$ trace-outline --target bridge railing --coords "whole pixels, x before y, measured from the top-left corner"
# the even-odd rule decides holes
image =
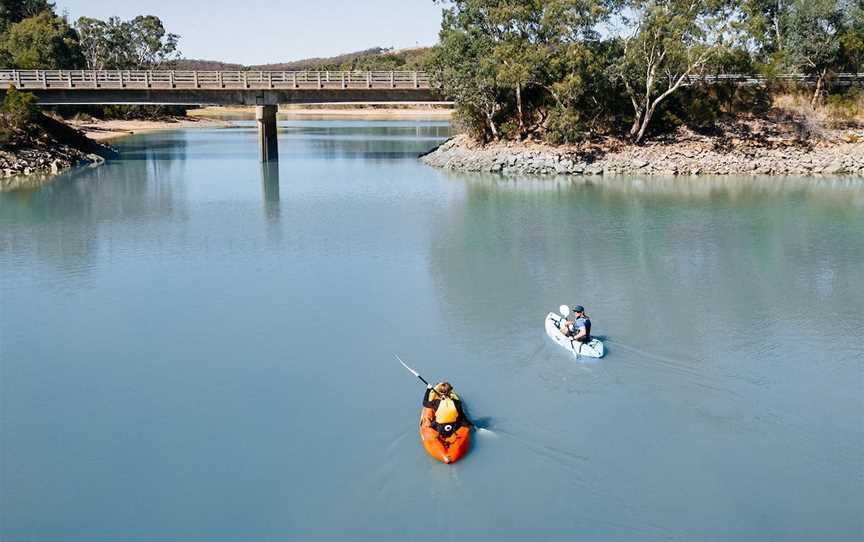
[[[192,90],[255,89],[430,89],[430,77],[427,72],[419,71],[199,71],[165,70],[140,71],[130,70],[0,70],[0,89],[13,85],[17,88],[30,90],[71,89],[187,89]],[[708,74],[690,76],[689,84],[705,83],[709,84],[764,85],[773,82],[786,82],[804,85],[815,85],[815,77],[804,74],[782,74],[770,77],[748,74]],[[841,73],[830,76],[829,84],[844,86],[864,83],[864,73]]]
[[[169,70],[140,71],[128,70],[0,70],[0,87],[5,88],[11,85],[21,89],[37,90],[58,89],[198,89],[210,90],[233,89],[430,89],[430,79],[428,73],[420,71],[197,71]]]

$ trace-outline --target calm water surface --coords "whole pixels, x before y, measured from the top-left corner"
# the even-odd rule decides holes
[[[255,132],[249,123],[230,129],[167,132],[122,140],[123,158],[99,168],[73,171],[36,191],[0,193],[0,452],[0,538],[4,542],[117,541],[354,540],[852,541],[864,539],[864,179],[613,179],[591,183],[446,173],[423,166],[414,157],[450,133],[440,122],[282,122],[279,167],[264,169],[257,162]],[[494,435],[477,435],[472,453],[454,467],[434,463],[420,447],[416,430],[422,386],[392,359],[395,351],[432,379],[448,378]],[[575,360],[544,336],[542,318],[561,303],[583,303],[608,346],[607,358],[593,363]]]

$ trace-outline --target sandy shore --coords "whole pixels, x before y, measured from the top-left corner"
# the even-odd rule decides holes
[[[231,124],[225,121],[211,118],[199,117],[179,118],[155,121],[147,120],[99,120],[81,121],[67,120],[66,123],[82,131],[89,138],[98,141],[104,141],[141,133],[188,128],[217,127],[225,127]]]
[[[380,106],[370,107],[357,107],[351,106],[341,107],[335,104],[331,106],[300,106],[284,105],[279,107],[278,118],[283,119],[352,119],[375,120],[450,120],[452,113],[452,108],[423,106],[393,107]],[[188,111],[188,116],[195,118],[224,118],[229,117],[254,118],[254,107],[236,106],[227,107],[207,107]]]

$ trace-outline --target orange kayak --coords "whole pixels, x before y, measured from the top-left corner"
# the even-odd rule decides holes
[[[422,443],[428,454],[437,460],[448,464],[456,461],[467,453],[470,443],[470,427],[462,425],[448,437],[442,437],[432,425],[435,415],[435,411],[424,407],[421,411],[419,430]]]

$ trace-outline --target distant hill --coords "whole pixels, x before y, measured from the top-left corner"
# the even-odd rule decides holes
[[[385,70],[416,70],[423,69],[429,57],[432,48],[422,47],[396,50],[379,47],[375,47],[366,50],[348,53],[332,57],[316,58],[311,58],[287,62],[245,66],[238,64],[211,60],[189,59],[182,59],[176,62],[176,69],[181,70],[254,70],[297,71],[308,70],[312,71]]]
[[[195,59],[181,59],[175,62],[175,69],[180,70],[216,71],[236,71],[245,69],[243,65],[240,64],[228,63],[218,61]]]

